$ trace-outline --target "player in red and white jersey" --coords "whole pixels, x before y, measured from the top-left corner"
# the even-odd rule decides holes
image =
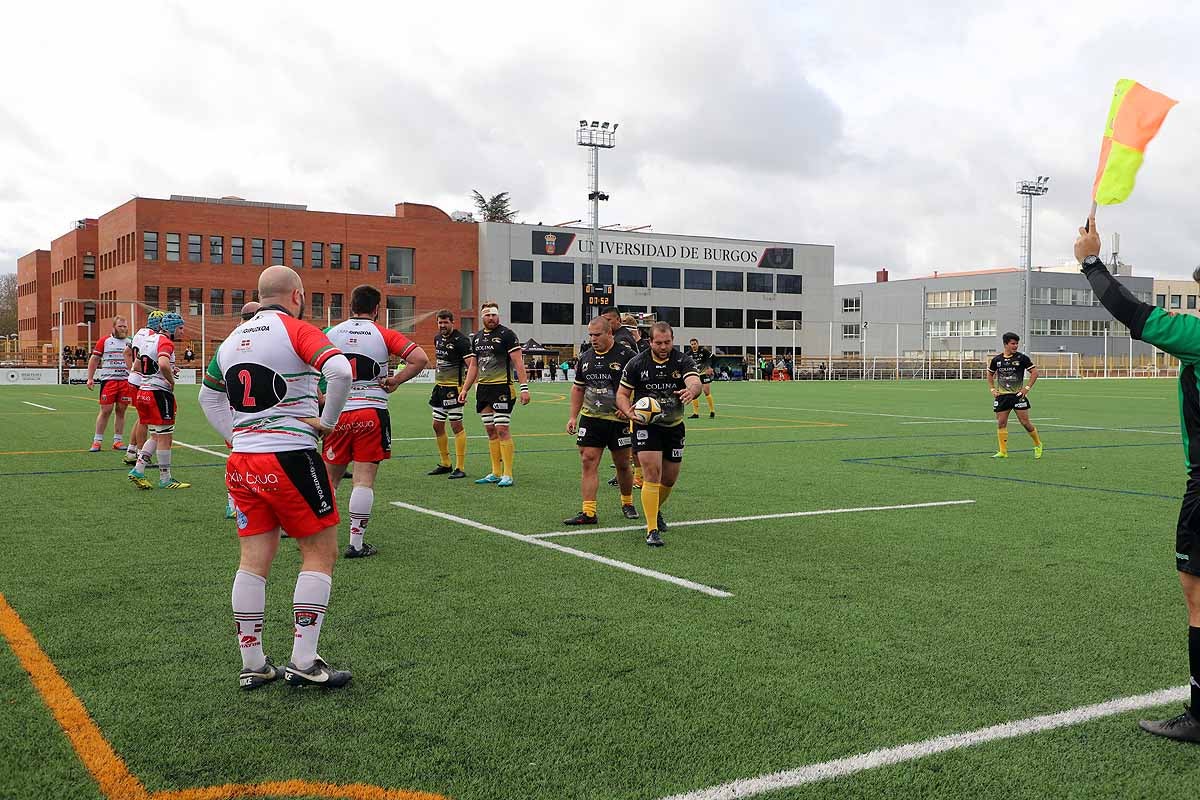
[[[100,411],[96,419],[94,438],[89,452],[99,452],[102,448],[104,433],[110,417],[115,409],[113,450],[124,450],[125,411],[134,398],[127,380],[132,360],[127,320],[121,316],[115,316],[111,335],[102,336],[95,344],[88,363],[87,389],[93,391],[98,369],[101,388],[99,399]]]
[[[128,477],[140,489],[155,488],[143,473],[157,450],[159,477],[158,489],[187,489],[192,485],[173,479],[171,472],[172,448],[177,406],[174,391],[177,369],[175,365],[175,336],[184,327],[184,319],[176,312],[168,312],[162,317],[160,334],[146,338],[139,349],[138,366],[142,376],[142,382],[135,401],[139,417],[147,426],[149,436],[138,456],[137,462]]]
[[[330,341],[350,360],[354,377],[349,398],[334,430],[324,439],[323,452],[331,483],[337,486],[350,463],[354,462],[353,487],[349,503],[350,521],[350,540],[344,552],[346,559],[374,555],[378,549],[362,541],[373,509],[373,486],[380,462],[390,458],[391,430],[387,395],[422,371],[428,365],[428,358],[423,349],[398,332],[381,326],[377,322],[382,297],[378,289],[368,285],[359,285],[350,296],[353,317],[327,330]],[[406,362],[394,375],[388,375],[390,356]]]
[[[146,423],[137,412],[136,397],[142,383],[143,377],[140,371],[140,361],[139,354],[151,337],[157,337],[161,329],[161,321],[165,312],[154,310],[147,315],[146,326],[137,330],[130,338],[132,362],[127,380],[130,388],[130,393],[134,400],[134,407],[136,418],[131,432],[129,445],[123,460],[126,465],[134,466],[137,462],[138,454],[147,442],[148,434]]]
[[[236,506],[241,561],[233,583],[232,602],[242,660],[239,686],[253,690],[281,676],[291,685],[343,686],[352,678],[349,672],[332,669],[316,652],[331,590],[333,568],[337,558],[337,524],[339,519],[333,487],[318,451],[319,437],[333,429],[349,395],[352,376],[350,363],[319,329],[301,320],[305,297],[300,275],[284,265],[265,268],[258,281],[262,307],[254,318],[239,325],[221,345],[207,370],[199,398],[207,420],[233,447],[226,469],[226,483]],[[291,661],[280,670],[263,654],[261,633],[265,611],[267,577],[279,544],[281,526],[297,543],[303,560],[294,591],[294,637]],[[324,376],[328,386],[323,412],[318,407],[318,380]]]

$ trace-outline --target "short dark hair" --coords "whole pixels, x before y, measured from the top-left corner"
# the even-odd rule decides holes
[[[689,344],[691,342],[695,342],[698,344],[699,344],[699,340],[696,338],[694,337],[689,340]]]
[[[454,318],[454,314],[450,310],[446,309],[442,309],[436,312],[436,320],[447,319],[453,322]]]
[[[616,316],[620,319],[621,314],[620,310],[615,306],[608,306],[601,312],[601,316],[607,316],[612,315]]]
[[[1005,332],[1002,337],[1002,341],[1006,344],[1011,341],[1020,341],[1019,335],[1014,332]]]
[[[364,284],[354,288],[351,297],[351,309],[353,314],[366,314],[375,312],[379,307],[381,300],[381,292],[373,286]]]
[[[665,332],[669,334],[673,337],[673,329],[671,325],[664,321],[659,321],[654,323],[650,330],[652,336],[654,333]]]

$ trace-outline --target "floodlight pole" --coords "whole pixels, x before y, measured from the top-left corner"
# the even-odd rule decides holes
[[[598,177],[599,149],[611,149],[615,147],[615,132],[619,123],[615,123],[581,120],[577,132],[577,145],[589,148],[590,191],[588,196],[591,203],[592,252],[592,281],[599,282],[599,257],[600,253],[599,222],[599,201],[608,199],[608,195],[599,191]]]
[[[1036,181],[1022,180],[1017,183],[1017,193],[1023,196],[1022,241],[1022,259],[1024,270],[1024,316],[1021,336],[1026,348],[1033,347],[1030,339],[1031,323],[1031,276],[1032,272],[1031,241],[1033,197],[1045,195],[1048,191],[1049,176],[1038,176]]]

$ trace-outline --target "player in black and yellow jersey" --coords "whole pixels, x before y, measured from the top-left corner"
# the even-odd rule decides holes
[[[651,546],[662,546],[661,533],[666,527],[660,511],[661,506],[668,498],[680,472],[685,439],[684,406],[702,392],[702,386],[697,369],[689,357],[674,349],[673,330],[667,322],[656,322],[651,329],[649,350],[636,356],[626,364],[617,396],[617,407],[625,415],[635,420],[633,448],[643,472],[642,503],[647,525],[646,543]],[[661,413],[648,425],[637,421],[632,408],[633,397],[654,396],[661,408]]]
[[[1018,351],[1019,338],[1016,333],[1008,332],[1003,335],[1003,352],[993,357],[989,364],[986,379],[993,398],[993,407],[997,420],[997,432],[999,448],[992,458],[1008,458],[1008,438],[1007,423],[1010,411],[1015,410],[1021,423],[1034,441],[1034,459],[1042,458],[1043,446],[1037,430],[1029,418],[1030,403],[1027,396],[1037,379],[1037,368],[1027,355]],[[1030,380],[1025,384],[1026,372]]]
[[[632,436],[627,418],[617,410],[616,397],[625,365],[636,356],[636,352],[624,344],[615,344],[609,325],[601,316],[592,320],[588,327],[590,348],[580,355],[576,368],[576,375],[570,398],[570,414],[565,428],[568,434],[576,435],[581,458],[582,472],[581,485],[582,511],[576,516],[563,522],[568,525],[597,524],[598,463],[605,448],[611,452],[621,493],[622,513],[630,520],[638,517],[632,498],[633,469],[630,461]]]
[[[436,313],[438,333],[435,337],[436,364],[435,385],[429,401],[432,411],[433,426],[440,457],[439,463],[428,475],[448,475],[449,479],[466,478],[465,465],[467,438],[463,423],[464,400],[477,376],[477,363],[470,339],[454,327],[454,315],[450,310],[444,309]],[[452,470],[449,455],[449,442],[445,427],[448,420],[455,439],[455,463]]]
[[[702,348],[697,339],[691,338],[687,352],[692,359],[699,373],[703,389],[703,393],[706,398],[710,413],[708,418],[715,418],[715,407],[711,392],[711,384],[714,372],[712,351]],[[694,419],[699,418],[699,397],[692,401],[693,412],[690,418]]]
[[[502,487],[513,486],[514,444],[509,430],[514,403],[514,396],[512,380],[514,371],[519,382],[519,403],[526,406],[531,400],[520,340],[512,330],[500,324],[499,306],[490,300],[481,305],[482,329],[472,336],[472,347],[477,359],[477,381],[476,408],[484,424],[488,436],[491,461],[491,473],[474,482],[478,484],[496,484]]]

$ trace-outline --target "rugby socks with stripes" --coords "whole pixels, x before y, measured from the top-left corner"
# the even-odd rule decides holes
[[[503,476],[512,477],[513,471],[515,444],[512,439],[499,440],[499,444],[503,466]]]
[[[158,460],[160,481],[167,481],[171,480],[171,471],[172,451],[169,447],[158,451]]]
[[[713,398],[711,394],[705,395],[710,413],[715,413],[715,404]]]
[[[1194,719],[1200,719],[1200,627],[1190,626],[1188,634],[1190,670],[1191,712]]]
[[[447,434],[443,431],[435,436],[440,457],[439,465],[448,467],[450,466],[448,440]]]
[[[139,473],[144,473],[146,468],[149,466],[157,447],[157,442],[153,436],[148,436],[146,441],[138,454],[136,468]]]
[[[632,493],[627,495],[622,493],[621,497],[621,501],[622,505],[633,505],[633,498]]]
[[[293,600],[295,629],[291,663],[302,671],[310,669],[316,657],[320,632],[330,597],[332,581],[329,575],[313,571],[303,571],[298,574]]]
[[[361,549],[366,529],[370,519],[374,498],[373,489],[365,486],[355,486],[352,491],[349,503],[350,525],[350,545],[356,549]]]
[[[595,517],[597,513],[597,501],[594,499],[590,500],[582,500],[582,510],[583,514],[593,517]]]
[[[502,474],[501,453],[501,448],[499,439],[489,439],[489,451],[491,462],[491,474],[498,476]]]
[[[657,518],[660,504],[659,499],[659,493],[660,485],[656,483],[651,483],[647,481],[643,483],[641,491],[642,504],[648,532],[657,528]]]
[[[1042,444],[1039,434],[1035,426],[1034,428],[1029,431],[1028,432],[1033,441],[1035,446],[1041,446]]]
[[[467,448],[467,435],[465,428],[455,433],[455,446],[456,468],[460,470],[465,470],[465,463]]]
[[[999,450],[1000,453],[1007,454],[1008,444],[1008,432],[1007,428],[998,428],[997,431]]]
[[[238,570],[235,575],[232,592],[232,604],[243,668],[247,669],[258,670],[264,666],[265,660],[262,643],[262,630],[265,613],[266,593],[266,578],[244,570]]]

